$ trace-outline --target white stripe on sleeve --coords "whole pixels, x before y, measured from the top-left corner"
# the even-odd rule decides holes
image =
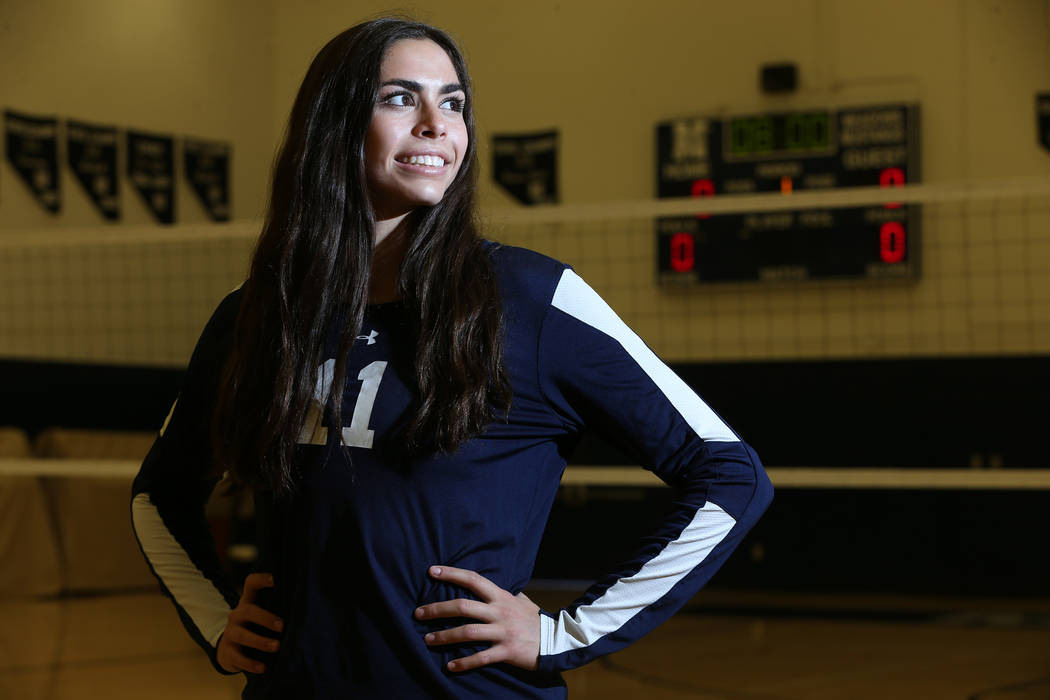
[[[554,655],[592,645],[604,636],[621,628],[648,605],[658,600],[706,558],[718,543],[722,541],[737,522],[715,503],[708,501],[695,515],[693,519],[676,540],[672,541],[656,556],[651,559],[634,575],[620,579],[592,603],[578,607],[572,616],[564,609],[556,619],[541,614],[541,656]]]
[[[160,430],[160,436],[164,436],[175,410],[177,405],[178,397],[171,407]]]
[[[565,269],[551,303],[557,308],[616,340],[665,395],[669,401],[701,439],[705,441],[728,442],[738,442],[739,438],[733,432],[703,401],[699,396],[652,352],[645,344],[615,313],[595,291],[570,269]]]
[[[223,596],[193,563],[186,552],[165,526],[159,513],[146,493],[140,493],[132,500],[132,517],[135,533],[154,570],[177,602],[189,616],[203,637],[214,647],[225,628],[230,608]]]

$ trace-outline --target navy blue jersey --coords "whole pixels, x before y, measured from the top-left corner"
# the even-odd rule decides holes
[[[566,265],[523,249],[494,245],[490,247],[505,309],[504,362],[514,394],[510,410],[453,453],[408,459],[398,450],[398,429],[415,406],[412,336],[399,303],[370,306],[349,360],[342,394],[343,424],[337,433],[324,410],[332,389],[332,347],[319,372],[314,403],[300,436],[297,457],[301,474],[294,498],[276,501],[266,492],[255,493],[260,530],[260,570],[274,573],[275,583],[264,604],[286,621],[278,653],[260,655],[268,670],[260,676],[248,675],[245,698],[316,697],[564,698],[566,689],[559,673],[629,644],[669,617],[710,578],[770,502],[772,489],[755,453],[617,317],[596,293]],[[436,624],[413,619],[419,605],[473,595],[427,576],[429,566],[440,564],[475,570],[515,595],[526,585],[568,455],[583,429],[594,429],[629,452],[641,465],[681,491],[674,511],[629,560],[598,582],[568,608],[540,613],[541,643],[538,670],[529,672],[502,663],[459,674],[445,669],[448,661],[488,646],[427,647],[422,638]],[[190,362],[183,391],[134,483],[133,520],[142,549],[189,631],[215,662],[215,646],[237,597],[219,564],[202,511],[211,486],[208,429],[220,366],[228,350],[240,297],[236,291],[222,302],[202,336]],[[463,620],[438,620],[441,628],[463,624]],[[600,533],[580,534],[580,546]]]

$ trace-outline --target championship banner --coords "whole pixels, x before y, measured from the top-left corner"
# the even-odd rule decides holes
[[[1050,151],[1050,92],[1045,93],[1036,94],[1037,129],[1040,143],[1045,150]]]
[[[67,152],[68,164],[88,196],[104,218],[109,221],[117,221],[121,218],[117,193],[118,180],[117,165],[117,139],[118,133],[116,128],[95,125],[69,120],[67,124]]]
[[[145,203],[160,223],[174,224],[174,141],[172,137],[140,132],[127,131],[127,168],[128,178],[141,195]]]
[[[493,178],[510,194],[523,204],[553,204],[559,201],[557,170],[558,131],[550,131],[538,133],[513,135],[493,135]]]
[[[186,139],[183,143],[184,169],[186,177],[207,212],[213,221],[222,222],[229,220],[229,164],[231,147],[228,143]]]
[[[59,213],[61,206],[59,187],[57,145],[58,122],[55,118],[30,116],[7,110],[4,114],[6,137],[6,158],[41,205],[49,212],[55,214]]]

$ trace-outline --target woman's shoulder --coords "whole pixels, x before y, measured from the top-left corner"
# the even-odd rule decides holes
[[[218,304],[206,326],[205,332],[223,333],[231,329],[236,322],[243,295],[243,284],[226,294]]]
[[[571,268],[568,264],[532,250],[491,241],[485,241],[485,246],[492,260],[497,280],[505,297],[509,300],[521,296],[533,301],[549,302],[564,271]]]
[[[199,338],[193,356],[205,356],[222,355],[227,352],[232,339],[243,295],[243,285],[227,293],[218,304],[203,329]]]

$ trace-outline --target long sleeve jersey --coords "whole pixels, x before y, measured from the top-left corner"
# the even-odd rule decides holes
[[[342,396],[343,424],[334,430],[327,410],[332,392],[333,347],[320,368],[314,403],[296,446],[300,477],[293,497],[277,499],[263,490],[255,493],[261,555],[258,567],[276,579],[263,604],[286,621],[278,653],[257,655],[268,665],[264,675],[248,674],[244,698],[562,698],[566,692],[560,673],[630,644],[669,617],[711,577],[770,503],[772,488],[755,453],[639,339],[569,266],[525,249],[489,245],[505,311],[504,364],[513,392],[510,410],[454,452],[403,459],[396,446],[397,429],[414,406],[411,332],[400,303],[370,306],[349,358]],[[564,610],[540,611],[540,663],[534,672],[499,663],[460,674],[446,670],[447,661],[483,649],[487,643],[428,648],[422,638],[436,623],[414,620],[413,611],[422,604],[474,596],[468,591],[428,577],[428,567],[439,564],[474,570],[515,595],[526,585],[569,452],[585,427],[606,436],[680,492],[673,511],[637,552]],[[215,647],[237,597],[217,557],[202,510],[212,485],[208,430],[221,365],[228,352],[240,298],[236,291],[221,303],[194,350],[182,392],[133,485],[132,520],[144,554],[190,633],[215,662]],[[582,547],[601,532],[574,533]],[[464,624],[464,620],[436,620],[441,629]]]

